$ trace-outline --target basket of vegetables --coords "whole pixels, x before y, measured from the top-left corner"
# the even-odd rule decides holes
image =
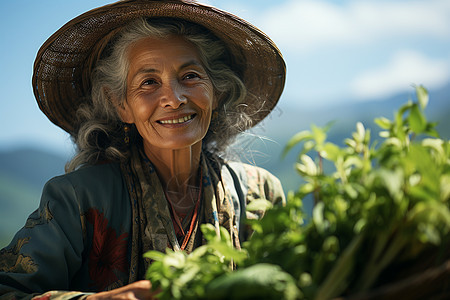
[[[253,235],[240,252],[233,248],[225,229],[219,238],[211,227],[203,224],[202,230],[209,243],[188,254],[169,250],[165,253],[150,252],[145,255],[154,260],[147,274],[154,287],[161,290],[160,299],[344,299],[445,299],[450,297],[450,252],[448,247],[450,240],[450,143],[439,138],[435,125],[427,120],[423,111],[429,102],[426,89],[420,86],[416,88],[417,101],[409,101],[396,112],[393,119],[381,118],[374,120],[381,128],[380,139],[372,141],[370,132],[360,123],[356,123],[356,130],[342,147],[327,141],[327,128],[312,127],[295,135],[287,144],[285,152],[302,145],[295,168],[305,181],[296,192],[289,192],[286,206],[269,208],[262,220],[252,221]],[[315,205],[310,218],[302,208],[305,197],[313,197]],[[230,264],[237,264],[237,271],[231,271]]]

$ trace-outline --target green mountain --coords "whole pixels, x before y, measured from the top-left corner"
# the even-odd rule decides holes
[[[32,148],[21,148],[19,149],[10,150],[0,152],[0,223],[0,247],[5,246],[11,239],[14,233],[24,225],[27,217],[37,208],[39,204],[41,191],[46,181],[55,176],[64,173],[64,167],[66,160],[62,155],[55,154]]]

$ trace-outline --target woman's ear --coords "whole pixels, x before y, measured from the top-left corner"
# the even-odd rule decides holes
[[[125,98],[122,102],[117,99],[115,98],[117,97],[112,96],[110,92],[105,87],[104,92],[109,102],[113,105],[117,112],[122,122],[132,124],[130,123],[134,123],[134,120],[127,102]]]
[[[122,103],[120,104],[115,106],[120,118],[123,122],[131,124],[134,123],[134,119],[130,109],[126,100]]]

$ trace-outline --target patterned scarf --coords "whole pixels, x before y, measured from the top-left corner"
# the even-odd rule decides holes
[[[145,273],[150,264],[149,260],[143,258],[143,254],[151,249],[163,252],[168,248],[175,250],[181,250],[174,228],[169,204],[167,200],[160,180],[153,165],[143,152],[138,147],[134,146],[131,151],[131,157],[129,161],[121,165],[130,196],[132,209],[132,225],[130,266],[129,283],[144,278]],[[191,234],[184,250],[188,253],[192,252],[195,248],[205,243],[199,224],[210,223],[214,225],[218,236],[220,235],[219,226],[225,227],[230,234],[235,247],[240,248],[237,229],[234,223],[236,222],[234,206],[230,194],[225,187],[221,179],[221,164],[215,159],[210,158],[202,153],[200,162],[202,187],[199,210]],[[189,231],[190,218],[185,218],[182,224]]]

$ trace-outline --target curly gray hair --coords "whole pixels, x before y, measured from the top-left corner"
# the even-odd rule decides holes
[[[126,98],[126,81],[129,65],[127,57],[127,52],[131,44],[145,37],[164,38],[171,35],[179,35],[196,46],[205,69],[211,79],[219,103],[207,133],[203,140],[203,150],[211,154],[224,155],[227,147],[233,142],[235,137],[252,126],[251,118],[243,112],[243,107],[238,106],[246,96],[246,88],[239,77],[230,67],[228,53],[225,44],[202,26],[182,20],[169,18],[151,19],[140,18],[125,26],[113,40],[104,52],[98,61],[91,78],[92,82],[91,103],[80,107],[77,113],[78,121],[77,125],[78,131],[72,138],[77,147],[77,153],[66,166],[67,173],[85,164],[94,164],[104,161],[122,161],[127,159],[129,155],[128,147],[124,141],[124,125],[119,116],[115,106],[122,105]],[[133,124],[130,134],[132,142],[139,142],[141,138]],[[115,103],[110,99],[118,99]]]

